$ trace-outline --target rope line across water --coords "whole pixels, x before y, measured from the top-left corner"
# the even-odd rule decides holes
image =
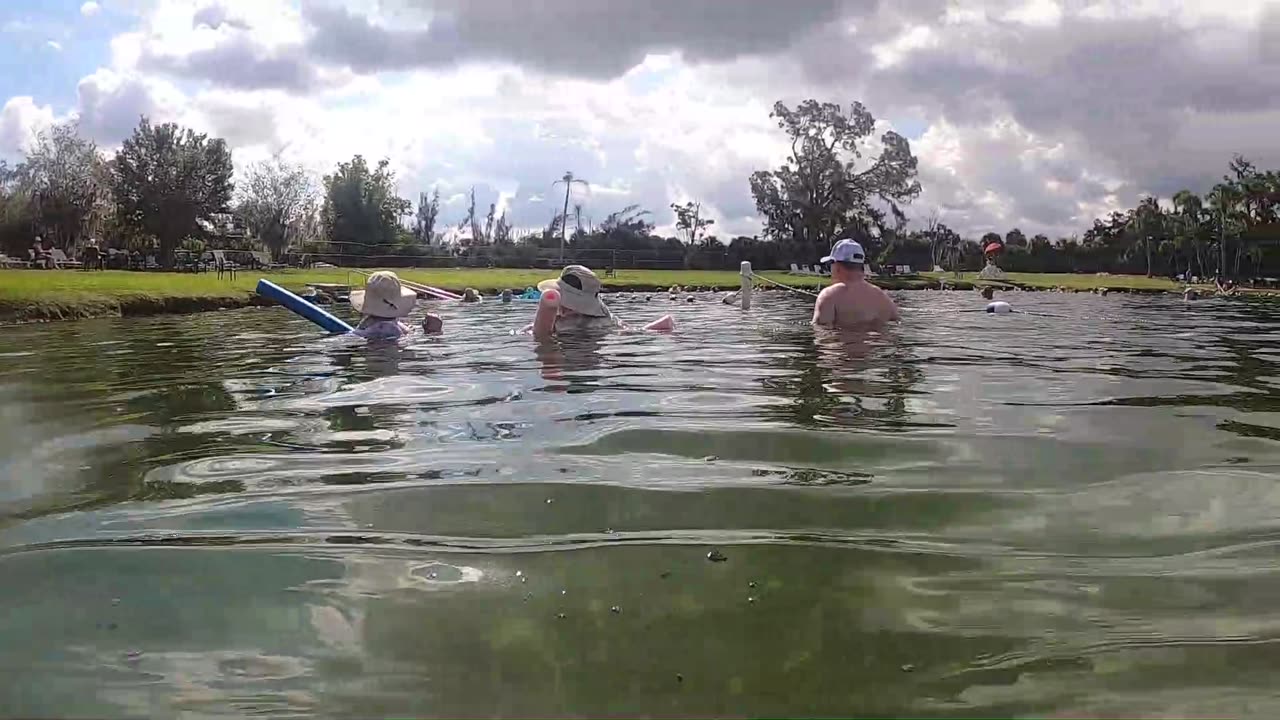
[[[777,286],[790,291],[816,298],[819,296],[815,293],[786,285],[763,276],[758,275],[752,272],[751,277]]]

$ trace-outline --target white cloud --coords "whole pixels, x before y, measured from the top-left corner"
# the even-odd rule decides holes
[[[46,40],[46,46],[57,52],[62,52],[63,46],[58,41],[52,40]]]
[[[93,0],[89,0],[80,6],[80,14],[85,17],[91,17],[96,15],[101,11],[101,5]]]
[[[898,64],[907,56],[914,51],[927,48],[936,47],[938,43],[938,37],[929,27],[917,26],[906,30],[890,40],[872,46],[872,53],[875,58],[877,68],[884,68]]]
[[[35,28],[34,24],[27,20],[18,18],[14,18],[6,21],[3,25],[0,25],[0,32],[12,34],[19,34],[29,32]]]
[[[747,179],[753,170],[776,167],[789,147],[768,113],[774,100],[862,100],[879,119],[903,119],[919,160],[923,194],[909,211],[920,218],[937,208],[946,223],[967,234],[1010,228],[1061,235],[1085,230],[1093,217],[1146,192],[1199,189],[1222,173],[1231,152],[1243,152],[1272,168],[1280,163],[1270,132],[1280,115],[1280,61],[1280,14],[1274,14],[1274,39],[1260,29],[1268,0],[1186,5],[1168,0],[920,0],[902,4],[812,0],[798,13],[764,0],[726,10],[721,0],[687,0],[678,12],[645,0],[545,0],[536,12],[499,2],[432,0],[439,16],[429,17],[410,3],[285,3],[250,0],[150,0],[138,4],[137,23],[110,40],[110,63],[80,80],[73,112],[103,145],[117,144],[144,114],[228,138],[239,164],[281,153],[323,174],[358,152],[371,160],[390,157],[406,198],[437,185],[444,197],[463,197],[475,185],[480,204],[500,203],[522,227],[546,223],[558,192],[551,183],[567,169],[592,182],[586,211],[597,220],[633,202],[651,210],[660,227],[670,221],[669,203],[700,200],[722,237],[758,228]],[[0,118],[0,153],[56,117],[53,108],[12,97]],[[68,38],[13,21],[6,27],[34,46],[43,38]],[[702,11],[721,13],[723,23],[686,22]],[[583,26],[633,29],[633,33],[586,32]],[[1274,44],[1274,59],[1258,51]],[[460,199],[446,212],[461,213]]]
[[[1051,27],[1059,24],[1063,16],[1062,8],[1053,0],[1030,0],[1024,4],[1008,12],[1003,19],[1010,22],[1020,23],[1025,25],[1041,27]]]
[[[39,132],[55,122],[54,110],[49,105],[37,106],[31,96],[17,96],[9,99],[0,110],[0,159],[13,159],[30,148]]]

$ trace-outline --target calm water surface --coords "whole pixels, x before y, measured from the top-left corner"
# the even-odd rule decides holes
[[[614,305],[630,321],[675,311],[681,330],[668,336],[618,334],[542,346],[509,333],[532,315],[531,305],[444,308],[447,335],[382,348],[329,337],[281,309],[0,328],[0,715],[32,717],[379,716],[978,715],[1280,715],[1280,308],[1240,301],[1015,294],[1008,300],[1043,315],[987,316],[970,293],[905,293],[903,324],[888,335],[814,336],[805,301],[769,293],[747,314],[704,295],[691,303],[631,296]]]

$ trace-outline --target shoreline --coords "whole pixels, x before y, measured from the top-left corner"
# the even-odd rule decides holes
[[[274,302],[258,295],[253,291],[222,288],[208,294],[178,294],[128,293],[117,295],[78,293],[42,293],[45,297],[17,298],[0,298],[0,326],[84,319],[151,316],[165,314],[184,314],[259,306],[275,306]],[[876,278],[874,284],[887,290],[972,292],[983,284],[964,279],[916,277],[907,279]],[[1098,281],[1095,288],[1044,286],[1017,281],[1004,283],[1005,291],[1039,292],[1093,293],[1104,287],[1109,293],[1153,295],[1180,295],[1178,288],[1117,286],[1113,288]],[[605,292],[666,293],[670,285],[648,282],[620,282],[616,280],[605,285]],[[738,284],[714,283],[690,283],[691,291],[730,292],[738,289]],[[469,284],[486,295],[495,295],[510,283]],[[787,283],[812,292],[820,278],[804,277],[782,279],[799,281]],[[1280,292],[1244,290],[1240,297],[1280,298]],[[283,285],[294,292],[308,284],[286,276]],[[765,284],[757,286],[759,292],[786,292],[780,288]],[[464,288],[445,285],[442,289],[460,293]]]
[[[4,326],[91,319],[137,317],[173,314],[187,314],[277,304],[255,294],[242,296],[182,296],[154,297],[148,296],[58,300],[34,300],[25,304],[0,303],[0,326]]]

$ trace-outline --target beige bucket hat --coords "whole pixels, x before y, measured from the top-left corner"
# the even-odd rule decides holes
[[[600,280],[590,269],[580,265],[572,265],[564,268],[559,278],[542,281],[538,285],[538,290],[544,292],[553,288],[560,292],[562,306],[577,313],[592,317],[610,317],[611,314],[598,296],[602,286]]]
[[[390,271],[378,271],[367,277],[365,289],[352,291],[350,295],[350,302],[353,308],[361,314],[385,318],[398,318],[409,314],[414,308],[417,297],[416,292],[402,286],[401,281],[395,273]]]

